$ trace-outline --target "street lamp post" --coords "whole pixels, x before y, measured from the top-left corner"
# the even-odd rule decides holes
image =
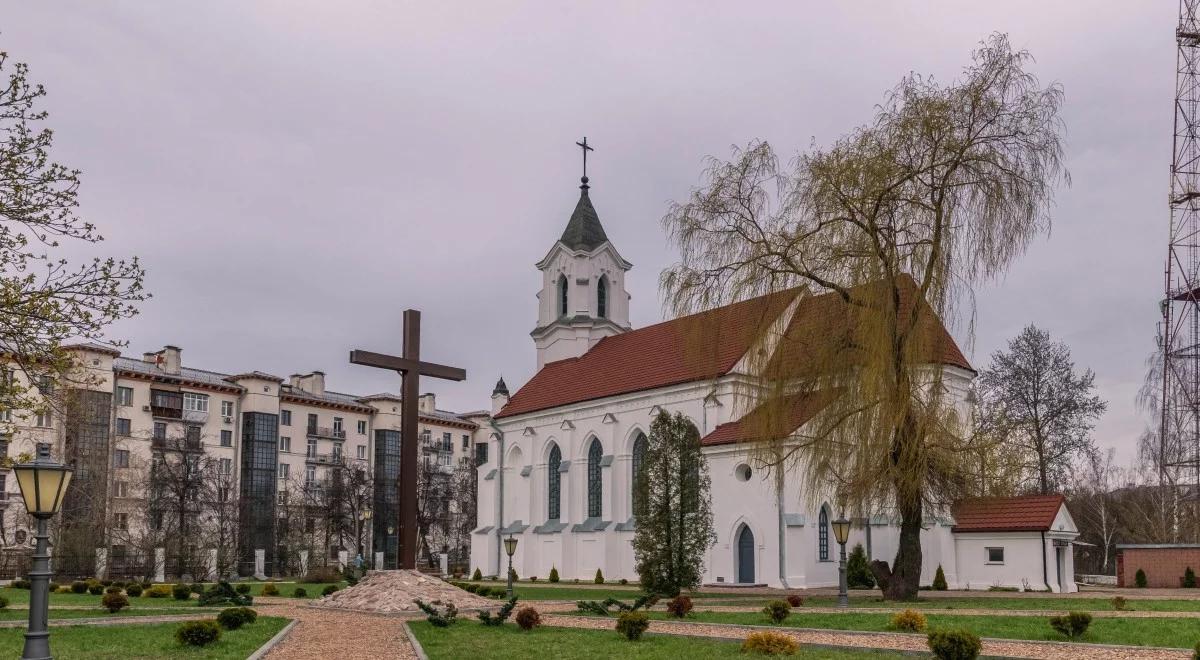
[[[50,445],[46,443],[37,443],[36,457],[32,462],[20,464],[13,467],[27,512],[36,518],[37,524],[35,537],[36,541],[32,570],[28,574],[31,584],[28,624],[21,660],[48,660],[52,658],[49,645],[48,616],[48,596],[51,573],[49,564],[48,535],[48,520],[60,510],[63,495],[72,477],[72,469],[50,459]]]
[[[848,537],[850,526],[850,521],[846,519],[843,513],[839,518],[832,523],[834,531],[835,537],[840,547],[839,576],[838,608],[848,608],[848,603],[846,553],[845,547]]]
[[[513,573],[512,566],[512,558],[517,548],[518,540],[510,534],[504,541],[504,547],[508,557],[507,592],[507,598],[510,599],[513,597],[513,582],[512,577]]]

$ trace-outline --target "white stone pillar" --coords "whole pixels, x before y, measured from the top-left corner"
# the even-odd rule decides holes
[[[107,578],[107,548],[95,548],[95,575],[97,580],[103,580]]]
[[[374,570],[384,570],[384,552],[376,552],[374,555]]]
[[[443,577],[449,575],[448,566],[448,553],[439,553],[441,573]]]
[[[207,570],[205,579],[209,581],[216,580],[218,577],[218,550],[215,548],[210,548],[208,552]]]
[[[348,551],[344,550],[338,550],[338,559],[339,569],[345,570],[347,566],[349,558]]]
[[[255,568],[254,577],[257,579],[262,580],[266,579],[265,570],[265,549],[255,549]]]
[[[165,582],[165,548],[154,548],[154,560],[155,582],[161,583]]]
[[[298,554],[299,558],[300,570],[301,577],[302,577],[308,574],[308,568],[309,550],[300,550]]]

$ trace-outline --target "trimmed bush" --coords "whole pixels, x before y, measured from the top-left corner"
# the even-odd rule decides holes
[[[513,582],[519,581],[519,577],[515,569],[510,568],[508,574],[510,578]]]
[[[267,582],[269,583],[264,584],[261,593],[262,596],[278,596],[280,593],[278,587],[273,583]]]
[[[978,636],[966,629],[960,628],[945,630],[936,630],[929,633],[927,639],[927,643],[934,656],[939,660],[976,660],[981,649],[981,641]]]
[[[246,595],[250,593],[251,589],[250,585],[246,583],[239,583],[235,589],[238,594]]]
[[[852,589],[870,589],[875,587],[875,580],[869,568],[869,563],[864,549],[861,543],[855,545],[847,559],[846,572],[848,587]]]
[[[538,578],[537,576],[530,576],[529,580],[531,581],[529,582],[537,582]]]
[[[158,585],[154,585],[143,592],[143,597],[154,598],[164,598],[172,596],[172,590],[170,586],[160,584]]]
[[[73,581],[70,586],[72,593],[78,594],[82,594],[87,593],[88,589],[87,583],[83,581]]]
[[[1196,575],[1192,568],[1188,566],[1185,571],[1182,581],[1182,587],[1187,588],[1194,588],[1197,586]]]
[[[788,605],[794,608],[803,606],[803,598],[799,595],[795,594],[791,594],[786,597],[786,601]]]
[[[601,570],[597,569],[593,582],[596,584],[604,584],[605,580]]]
[[[90,595],[101,595],[104,593],[105,587],[101,582],[94,580],[87,581],[87,590]]]
[[[193,582],[189,587],[191,592],[198,595],[204,593],[205,590],[203,585],[197,582]]]
[[[935,573],[935,576],[932,585],[933,590],[942,591],[947,590],[948,586],[942,566],[939,564]]]
[[[189,585],[177,584],[172,587],[171,592],[175,600],[190,600],[192,593]]]
[[[330,566],[325,566],[321,567],[315,567],[309,570],[308,574],[299,581],[303,583],[320,583],[337,582],[342,579],[342,574],[336,567]]]
[[[767,603],[762,612],[772,623],[779,624],[786,620],[790,614],[791,606],[785,601],[779,600],[775,600]]]
[[[143,589],[141,585],[137,583],[131,583],[126,586],[125,589],[126,594],[131,597],[138,597],[142,595]]]
[[[645,612],[637,611],[627,611],[620,614],[617,619],[616,630],[630,641],[638,641],[649,626],[649,617]]]
[[[552,566],[548,579],[549,583],[559,583],[560,577],[556,567]]]
[[[444,628],[457,622],[457,608],[453,603],[447,604],[444,607],[440,608],[432,604],[428,604],[418,598],[413,602],[427,615],[427,619],[432,626]]]
[[[245,591],[249,592],[249,584],[240,585],[236,591],[229,582],[221,581],[211,587],[198,597],[198,605],[204,607],[225,605],[246,607],[252,604],[254,598],[244,593],[239,593],[242,586],[246,587]]]
[[[667,611],[674,616],[678,618],[682,618],[688,615],[693,609],[693,603],[691,598],[683,595],[679,595],[669,601],[666,606]]]
[[[325,587],[321,592],[322,596],[328,596],[338,591],[339,589],[337,585],[331,584]]]
[[[1073,611],[1065,615],[1052,617],[1048,620],[1052,628],[1072,640],[1082,636],[1088,628],[1092,620],[1091,614],[1084,612],[1077,612]]]
[[[113,614],[129,606],[129,601],[127,596],[123,594],[119,588],[114,592],[106,593],[103,597],[101,602],[103,607]]]
[[[620,578],[617,582],[621,585],[627,585],[629,581],[625,578]]]
[[[518,598],[514,595],[502,606],[496,614],[492,614],[489,610],[481,610],[477,615],[482,624],[486,626],[500,626],[508,619],[516,605]]]
[[[221,628],[215,620],[201,620],[182,623],[176,631],[175,636],[180,645],[203,647],[216,641],[221,637]]]
[[[122,593],[123,589],[115,585],[112,585],[105,588],[104,593],[107,594],[118,593]]]
[[[1111,604],[1114,610],[1122,611],[1126,611],[1128,607],[1127,600],[1121,596],[1117,596],[1111,599]]]
[[[23,578],[14,580],[11,584],[12,588],[28,590],[31,589],[31,584],[30,580]]]
[[[306,589],[302,587],[296,587],[293,592],[293,598],[307,598],[308,595]]]
[[[515,619],[518,626],[523,630],[528,631],[541,625],[541,617],[537,610],[527,605],[517,612]]]
[[[1135,574],[1135,586],[1138,588],[1147,588],[1147,578],[1145,573],[1143,569],[1139,568]]]
[[[1200,642],[1198,642],[1193,649],[1193,657],[1192,655],[1193,660],[1200,660]]]
[[[482,574],[480,569],[476,568],[471,577],[472,581],[482,581]]]
[[[69,586],[60,586],[56,592],[57,593],[63,594],[67,594],[72,593]]]
[[[217,622],[224,630],[236,630],[245,625],[254,623],[257,618],[257,613],[252,609],[244,607],[235,607],[222,610],[217,616]]]
[[[927,620],[924,614],[918,611],[910,609],[906,609],[893,615],[888,626],[892,629],[907,632],[920,632],[925,630],[927,626]]]
[[[10,602],[8,598],[0,595],[0,610],[8,608]]]
[[[773,656],[780,655],[794,655],[799,649],[799,643],[790,636],[771,631],[762,631],[750,634],[744,641],[741,647],[742,653]]]

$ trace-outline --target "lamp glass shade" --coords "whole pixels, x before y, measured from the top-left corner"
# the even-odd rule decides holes
[[[844,518],[844,516],[839,518],[832,523],[835,537],[839,545],[844,545],[847,541],[850,528],[850,521]]]
[[[517,545],[518,541],[519,540],[511,536],[504,539],[504,545],[507,555],[511,557],[515,552]]]
[[[62,502],[62,498],[72,477],[72,473],[67,467],[56,464],[40,464],[36,462],[16,465],[13,468],[28,514],[51,515],[58,512]]]

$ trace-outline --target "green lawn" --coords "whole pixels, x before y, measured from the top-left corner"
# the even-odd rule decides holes
[[[260,617],[257,622],[236,631],[223,631],[220,641],[203,648],[180,647],[173,637],[179,623],[121,625],[117,626],[72,626],[51,628],[50,646],[56,660],[142,660],[184,658],[191,660],[242,660],[251,654],[287,624],[287,619],[276,617]],[[16,658],[20,656],[24,640],[24,629],[0,629],[0,657]]]
[[[1200,619],[1168,618],[1095,618],[1080,642],[1184,648],[1192,648],[1200,638]],[[1032,640],[1068,641],[1049,626],[1048,617],[1028,616],[928,614],[929,628],[964,627],[983,637]],[[880,613],[805,613],[802,608],[794,610],[782,626],[793,627],[844,630],[887,631],[891,615]],[[687,621],[752,625],[768,625],[766,618],[759,612],[697,612],[688,616]],[[671,619],[666,612],[651,612],[650,617],[658,619]]]
[[[69,593],[65,594],[54,593],[50,595],[50,606],[90,606],[99,607],[103,595],[79,594]],[[195,598],[185,601],[176,600],[172,597],[160,598],[150,598],[144,596],[130,597],[130,605],[135,608],[142,607],[167,608],[182,607],[194,607],[198,604]],[[296,587],[303,587],[307,593],[307,598],[311,599],[321,597],[321,592],[329,583],[319,583],[307,584],[284,582],[275,583],[282,597],[291,597]],[[12,605],[29,603],[30,590],[7,587],[0,589],[0,596],[7,597]],[[260,596],[265,583],[249,582],[251,596]],[[336,583],[339,589],[346,588],[346,582]]]
[[[1018,597],[974,597],[970,596],[920,599],[910,602],[883,601],[879,596],[857,596],[851,595],[850,607],[905,609],[909,608],[950,610],[959,609],[1014,610],[1075,611],[1113,611],[1110,598]],[[1200,598],[1192,600],[1127,600],[1127,609],[1139,611],[1184,612],[1200,611]],[[761,605],[774,598],[767,596],[739,596],[731,597],[723,596],[704,601],[706,605]],[[836,607],[837,598],[832,596],[808,596],[801,594],[806,606],[823,607]]]
[[[199,608],[194,611],[190,610],[184,611],[178,608],[162,609],[130,608],[125,609],[116,614],[111,614],[106,610],[98,607],[94,609],[50,609],[49,614],[50,620],[85,618],[132,617],[147,616],[195,615],[210,612],[214,615],[222,608]],[[0,622],[17,621],[28,621],[28,609],[8,609],[0,610]]]
[[[453,659],[474,657],[495,660],[522,660],[552,654],[556,660],[593,660],[597,658],[634,658],[646,660],[663,660],[684,658],[747,658],[740,651],[740,643],[660,635],[648,635],[638,642],[629,642],[614,631],[541,627],[527,633],[510,624],[499,627],[486,627],[474,621],[463,620],[452,627],[439,629],[423,621],[409,623],[411,628],[431,660]],[[843,660],[879,660],[906,657],[895,653],[864,651],[843,651],[826,648],[804,648],[792,658]]]

